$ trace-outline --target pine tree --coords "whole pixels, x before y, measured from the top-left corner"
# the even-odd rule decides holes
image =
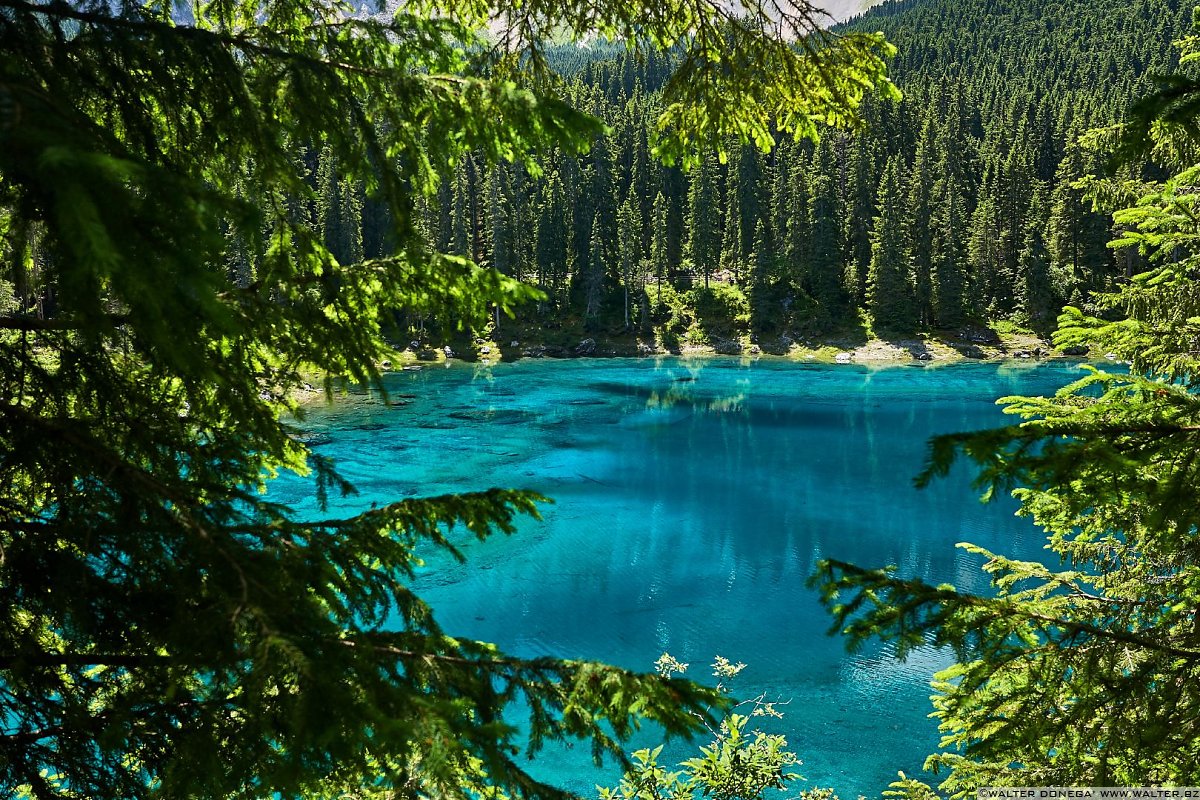
[[[1055,175],[1055,186],[1050,202],[1050,219],[1048,227],[1048,245],[1054,284],[1063,298],[1078,297],[1081,292],[1102,288],[1113,271],[1111,253],[1105,246],[1110,234],[1110,227],[1104,216],[1093,209],[1090,201],[1085,198],[1083,190],[1075,185],[1088,171],[1087,159],[1078,139],[1078,130],[1069,131],[1065,155]]]
[[[484,181],[484,215],[486,220],[490,255],[490,265],[503,274],[513,276],[515,257],[513,244],[513,230],[510,207],[505,186],[506,171],[503,166],[499,166],[489,172]]]
[[[661,190],[656,195],[653,207],[653,220],[651,240],[650,258],[656,277],[657,303],[662,304],[662,289],[666,274],[670,268],[668,257],[668,242],[669,238],[668,227],[669,214],[666,200]]]
[[[741,228],[741,194],[738,181],[739,172],[730,168],[727,172],[721,218],[723,222],[721,252],[720,262],[723,269],[728,269],[735,277],[739,276],[747,255],[742,249]]]
[[[871,257],[867,279],[867,306],[878,330],[909,330],[916,320],[913,306],[912,289],[908,279],[910,255],[904,229],[904,200],[905,190],[902,177],[903,164],[900,156],[892,156],[887,162],[879,189],[876,205],[878,212],[873,225],[871,237]]]
[[[317,213],[325,246],[337,261],[342,264],[356,263],[362,259],[362,202],[361,189],[354,182],[342,180],[338,174],[337,159],[328,146],[322,150],[317,178],[319,190],[317,197]]]
[[[581,276],[581,282],[585,306],[585,319],[594,320],[599,314],[604,294],[604,284],[608,258],[603,236],[603,224],[599,210],[594,216],[591,234],[589,238],[588,258]]]
[[[703,160],[692,176],[688,196],[687,228],[688,232],[688,255],[693,269],[703,275],[705,285],[708,289],[710,276],[719,259],[719,230],[715,224],[716,212],[715,159],[710,157]]]
[[[990,308],[995,313],[1003,296],[1007,291],[1003,252],[1000,247],[1001,226],[997,209],[990,192],[985,189],[981,196],[979,203],[971,214],[968,243],[971,272],[971,288],[977,304],[983,309]]]
[[[866,132],[852,138],[849,153],[846,194],[844,208],[844,230],[842,239],[845,244],[844,259],[846,274],[846,288],[853,303],[864,304],[866,300],[869,265],[872,259],[872,222],[876,215],[876,197],[880,185],[874,159],[874,142]]]
[[[960,192],[953,172],[948,172],[934,188],[937,211],[933,219],[931,279],[933,320],[940,327],[953,327],[963,322],[967,316],[968,304],[966,300],[968,249],[965,235],[968,223],[965,201]]]
[[[810,217],[811,197],[809,185],[809,161],[806,155],[798,154],[793,160],[789,176],[789,203],[786,213],[786,230],[782,247],[783,257],[789,268],[789,275],[794,285],[799,286],[804,282],[807,272],[807,266],[810,256]]]
[[[468,155],[456,165],[453,192],[450,252],[463,257],[472,258],[475,251],[475,237],[474,190],[471,179],[470,156]]]
[[[831,313],[844,303],[841,275],[841,249],[838,235],[837,202],[834,184],[826,175],[818,174],[812,179],[809,215],[809,258],[807,266],[809,291],[827,313]]]
[[[934,162],[936,142],[933,120],[932,115],[924,122],[912,168],[907,208],[906,236],[911,249],[914,292],[918,322],[921,326],[930,326],[933,321],[933,292],[934,186],[936,179]]]
[[[736,229],[736,246],[739,260],[745,260],[754,249],[754,242],[758,223],[766,210],[761,184],[762,180],[762,172],[757,149],[749,145],[741,145],[735,169],[730,168],[731,175],[729,185],[736,196],[729,198],[730,206],[727,210]],[[736,215],[731,212],[736,208]]]
[[[446,532],[453,525],[476,537],[513,529],[515,515],[535,512],[537,495],[507,490],[397,500],[346,518],[307,518],[261,496],[265,479],[280,470],[311,472],[317,498],[350,486],[296,435],[293,392],[311,371],[383,389],[378,364],[393,354],[382,332],[397,311],[479,323],[490,304],[506,309],[535,298],[534,291],[481,267],[480,168],[561,148],[578,154],[604,127],[558,96],[527,54],[550,32],[576,41],[604,29],[621,39],[666,42],[692,24],[717,25],[729,12],[715,5],[600,1],[582,19],[569,4],[550,2],[536,17],[545,30],[503,25],[501,8],[449,0],[396,15],[355,15],[333,1],[195,4],[177,17],[163,4],[4,2],[0,31],[0,279],[15,286],[0,324],[0,795],[61,797],[561,796],[532,778],[515,755],[546,740],[582,739],[613,755],[643,718],[677,735],[694,730],[717,695],[698,686],[583,661],[517,658],[444,630],[410,586],[418,547],[455,550]],[[816,117],[854,118],[864,85],[883,80],[882,39],[852,36],[817,54],[793,50],[793,37],[765,36],[778,22],[750,9],[749,28],[729,35],[742,58],[701,81],[682,73],[662,115],[663,157],[689,161],[700,142],[717,146],[736,130],[769,147],[769,119],[804,135]],[[460,165],[451,190],[452,256],[431,250],[415,214],[437,197],[439,173],[451,163]],[[387,207],[388,257],[358,263],[362,226],[345,214],[365,193]],[[517,50],[502,78],[467,69],[489,20]],[[241,248],[250,281],[230,281],[231,242]],[[524,734],[508,723],[517,697],[530,712]],[[328,149],[317,188],[307,145]],[[682,56],[707,65],[710,51],[681,41]],[[325,218],[311,219],[299,199],[314,194]],[[733,103],[719,115],[703,98]]]
[[[624,300],[624,325],[626,330],[630,329],[630,293],[636,281],[640,292],[640,272],[643,260],[641,244],[642,238],[643,223],[632,193],[622,204],[618,211],[618,249]]]
[[[1035,330],[1044,330],[1051,324],[1057,315],[1059,304],[1056,298],[1050,275],[1049,258],[1046,242],[1047,215],[1044,183],[1036,182],[1033,193],[1033,201],[1027,215],[1024,236],[1024,244],[1019,257],[1017,272],[1017,298],[1019,311]]]
[[[556,170],[550,174],[544,185],[541,204],[538,209],[535,237],[535,259],[538,269],[538,284],[556,292],[563,287],[567,275],[568,233],[565,193],[559,175]]]

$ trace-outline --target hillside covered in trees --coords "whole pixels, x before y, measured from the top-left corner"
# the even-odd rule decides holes
[[[1116,255],[1105,246],[1113,234],[1108,212],[1094,210],[1076,181],[1102,167],[1103,157],[1079,145],[1078,137],[1089,129],[1114,123],[1149,85],[1149,75],[1170,72],[1176,60],[1170,42],[1185,30],[1190,9],[1177,0],[1068,0],[1048,6],[1011,0],[905,0],[882,4],[837,30],[882,31],[899,49],[890,73],[905,95],[901,102],[871,98],[865,128],[856,133],[830,130],[818,143],[785,141],[768,153],[736,146],[725,164],[712,154],[692,171],[660,165],[652,153],[660,90],[673,62],[669,53],[638,60],[612,45],[552,49],[549,59],[567,77],[571,102],[604,120],[610,128],[583,157],[551,151],[537,176],[520,163],[492,167],[469,155],[445,173],[437,194],[420,208],[420,224],[433,248],[466,256],[540,288],[546,299],[518,310],[518,326],[496,314],[496,326],[575,341],[581,333],[631,336],[654,345],[709,344],[721,339],[767,341],[860,329],[867,319],[882,333],[955,328],[965,323],[1009,320],[1045,333],[1064,304],[1086,304],[1089,294],[1136,270],[1130,254]],[[306,159],[318,200],[304,209],[343,263],[388,252],[382,210],[365,199],[361,183],[344,180],[329,152],[307,152]],[[445,337],[433,320],[408,314],[399,322],[396,339]]]

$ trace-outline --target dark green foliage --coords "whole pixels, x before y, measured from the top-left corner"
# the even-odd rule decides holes
[[[832,181],[826,175],[817,175],[810,187],[808,258],[807,267],[808,282],[807,289],[824,310],[830,313],[840,310],[844,297],[837,219],[837,201]]]
[[[1195,122],[1200,106],[1178,105],[1180,81],[1167,81],[1158,100],[1137,107],[1170,117],[1170,121],[1138,119],[1121,132],[1124,137],[1150,137],[1119,148],[1119,152],[1151,152],[1174,170],[1169,179],[1093,183],[1091,194],[1130,198],[1113,217],[1122,234],[1111,244],[1118,249],[1137,247],[1150,268],[1109,292],[1092,294],[1096,316],[1068,306],[1059,318],[1056,344],[1098,347],[1132,363],[1128,374],[1109,374],[1087,366],[1083,377],[1049,397],[1007,397],[999,401],[1023,422],[995,430],[937,437],[918,485],[947,474],[960,455],[974,461],[985,499],[1008,490],[1021,502],[1021,512],[1043,528],[1054,562],[1018,561],[967,543],[959,546],[978,559],[990,579],[990,593],[976,594],[906,579],[893,567],[873,569],[825,561],[814,578],[834,618],[834,629],[848,635],[851,647],[876,636],[894,642],[900,656],[929,643],[952,646],[959,662],[935,676],[935,716],[939,717],[944,751],[930,756],[925,766],[945,775],[939,788],[954,798],[970,797],[979,786],[1186,786],[1200,781],[1200,561],[1197,551],[1200,423],[1200,359],[1195,355],[1200,304],[1197,282],[1200,233],[1194,211],[1200,201]],[[1035,181],[1019,267],[1018,292],[1026,303],[1048,283],[1050,260],[1042,227],[1045,189]],[[895,786],[897,796],[930,800],[930,788],[908,779]],[[1194,59],[1200,38],[1184,38],[1183,51]],[[1186,121],[1173,115],[1190,108]]]
[[[959,324],[966,318],[968,311],[966,278],[968,250],[966,236],[967,222],[966,205],[953,172],[947,172],[946,176],[935,185],[936,211],[931,222],[931,286],[932,316],[935,324],[946,327]]]
[[[408,587],[420,555],[514,528],[516,515],[535,515],[538,495],[505,490],[401,501],[346,519],[301,519],[259,491],[279,469],[311,474],[317,499],[352,490],[304,440],[294,393],[308,371],[363,384],[379,381],[378,363],[393,355],[383,331],[395,318],[475,325],[542,296],[508,276],[524,275],[534,246],[547,258],[546,283],[565,280],[572,255],[563,256],[572,207],[590,185],[608,194],[619,179],[593,102],[550,79],[543,36],[623,36],[634,52],[673,49],[689,56],[670,75],[660,154],[689,161],[698,145],[741,139],[769,146],[765,115],[807,132],[812,114],[853,121],[862,92],[883,81],[880,37],[814,38],[808,50],[766,35],[757,6],[721,41],[743,60],[715,71],[713,33],[727,5],[537,2],[506,22],[510,57],[493,59],[476,35],[500,10],[453,0],[404,3],[398,13],[351,16],[345,4],[320,0],[221,1],[185,7],[166,3],[52,3],[0,0],[0,712],[0,795],[45,798],[560,795],[530,778],[520,757],[557,738],[585,740],[596,758],[623,753],[619,741],[646,719],[680,735],[700,725],[716,693],[688,683],[574,660],[510,658],[489,644],[453,637]],[[594,228],[604,256],[591,259],[602,278],[614,235],[616,200],[601,196],[582,224]],[[541,242],[530,241],[531,198],[545,196]],[[802,4],[787,24],[803,34],[813,12]],[[779,86],[765,64],[794,76],[798,82]],[[573,160],[599,141],[584,170]]]
[[[567,270],[543,285],[563,299],[590,262],[592,223],[600,212],[600,242],[612,258],[618,250],[615,211],[628,197],[642,209],[649,275],[671,281],[728,279],[750,293],[752,304],[779,302],[756,288],[754,239],[760,219],[765,225],[778,275],[821,320],[792,315],[795,325],[855,322],[868,303],[866,293],[879,182],[888,159],[898,155],[908,167],[901,221],[911,253],[912,301],[902,328],[954,326],[970,317],[1029,319],[1018,291],[1034,181],[1048,183],[1050,291],[1033,299],[1040,319],[1052,319],[1063,301],[1084,302],[1126,268],[1105,246],[1112,225],[1073,184],[1103,166],[1101,157],[1088,154],[1075,140],[1090,126],[1110,123],[1154,71],[1171,66],[1170,33],[1184,31],[1185,9],[1171,0],[1149,0],[1136,7],[1110,0],[1073,0],[1053,14],[1064,20],[1051,26],[1020,3],[934,0],[928,3],[886,3],[838,30],[863,32],[881,29],[906,44],[897,61],[897,80],[907,94],[899,103],[868,100],[862,112],[868,125],[850,134],[827,129],[816,154],[808,143],[782,143],[768,154],[733,137],[722,142],[727,158],[698,159],[689,172],[649,164],[670,56],[636,60],[615,47],[600,47],[584,56],[564,46],[547,50],[547,59],[572,77],[565,92],[579,105],[595,111],[612,129],[589,156],[563,156],[558,168],[573,232]],[[666,212],[662,246],[656,250],[652,208],[660,191]],[[522,196],[512,195],[515,215],[539,196],[545,177]],[[575,294],[582,306],[557,309],[559,321],[587,316],[585,297]],[[815,220],[811,215],[816,185],[830,190]],[[955,208],[942,209],[940,196],[955,189]],[[624,270],[610,264],[609,279],[624,284]],[[773,308],[754,308],[754,320],[773,317]],[[553,270],[539,262],[529,269],[544,276]],[[941,282],[941,311],[935,308],[935,283]],[[460,183],[459,192],[477,192],[479,184]],[[1094,57],[1097,52],[1122,54],[1119,59]],[[446,213],[431,204],[424,213]]]
[[[1049,255],[1046,240],[1047,217],[1044,185],[1038,182],[1034,190],[1032,207],[1028,211],[1023,244],[1017,267],[1017,306],[1034,330],[1046,330],[1061,306],[1051,278]]]
[[[879,186],[877,205],[878,210],[871,236],[871,253],[867,279],[867,305],[878,328],[884,330],[903,330],[914,322],[912,286],[909,279],[910,252],[902,221],[905,192],[901,177],[903,166],[898,156],[893,156],[888,163]]]
[[[720,232],[715,223],[717,219],[717,206],[716,167],[715,158],[706,158],[699,164],[691,181],[688,196],[687,231],[687,252],[693,271],[702,276],[706,287],[719,262],[720,244]]]
[[[934,296],[933,269],[935,226],[933,222],[935,209],[942,211],[943,198],[934,198],[936,176],[934,172],[935,142],[934,120],[930,118],[926,120],[921,133],[913,163],[907,206],[906,237],[911,250],[914,293],[918,323],[924,326],[932,325],[934,319],[933,300]]]

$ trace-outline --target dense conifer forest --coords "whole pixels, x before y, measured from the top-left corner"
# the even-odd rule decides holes
[[[905,99],[897,103],[875,97],[867,103],[865,127],[858,132],[830,131],[817,142],[784,140],[769,153],[732,143],[727,163],[710,154],[691,172],[660,164],[652,155],[660,89],[672,66],[671,54],[638,59],[613,46],[557,47],[549,58],[567,78],[570,101],[605,121],[609,129],[584,156],[550,152],[537,176],[520,163],[489,166],[469,155],[445,173],[437,193],[420,208],[421,227],[436,250],[463,255],[541,288],[546,299],[519,309],[519,321],[546,331],[626,333],[665,344],[711,344],[720,339],[822,334],[862,325],[862,309],[883,333],[953,328],[969,321],[1011,320],[1045,334],[1064,304],[1086,305],[1090,294],[1137,270],[1131,250],[1119,257],[1105,246],[1113,234],[1109,209],[1095,209],[1076,182],[1101,169],[1107,154],[1087,149],[1079,140],[1084,131],[1114,123],[1149,85],[1149,75],[1170,72],[1176,59],[1170,43],[1186,29],[1189,9],[1177,0],[1068,0],[1050,7],[1013,0],[905,0],[881,4],[838,30],[881,31],[900,48],[890,70]],[[339,260],[348,263],[389,249],[379,208],[363,198],[362,184],[343,180],[329,152],[305,153],[317,200],[306,210]],[[400,338],[432,321],[409,316]]]

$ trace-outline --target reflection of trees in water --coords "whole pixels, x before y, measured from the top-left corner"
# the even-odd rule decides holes
[[[686,407],[698,413],[742,413],[746,411],[746,401],[748,397],[747,392],[733,392],[714,397],[701,395],[687,389],[675,385],[663,391],[651,390],[646,399],[646,410],[666,410],[677,406]]]

